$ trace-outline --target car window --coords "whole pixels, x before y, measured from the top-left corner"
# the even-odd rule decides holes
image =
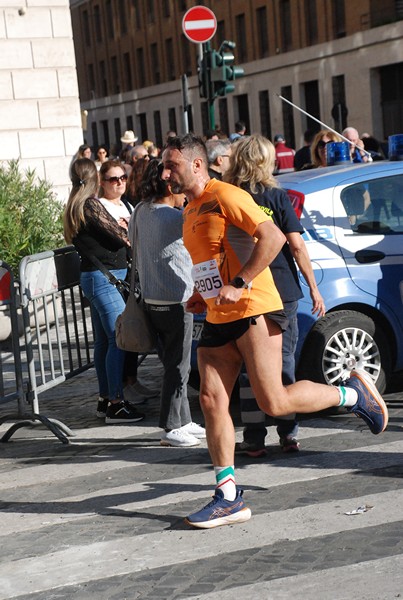
[[[403,175],[395,175],[374,180],[370,180],[349,186],[343,189],[341,193],[341,199],[352,230],[361,233],[367,233],[394,234],[403,232]]]

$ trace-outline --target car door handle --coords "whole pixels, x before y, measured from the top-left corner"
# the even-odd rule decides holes
[[[385,253],[379,251],[367,249],[363,249],[355,253],[355,257],[358,263],[364,264],[378,262],[385,258]]]

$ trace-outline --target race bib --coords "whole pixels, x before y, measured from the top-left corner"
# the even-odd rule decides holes
[[[216,260],[213,259],[194,265],[192,269],[192,275],[196,289],[201,295],[205,299],[215,298],[218,294],[218,290],[224,285],[220,274]]]

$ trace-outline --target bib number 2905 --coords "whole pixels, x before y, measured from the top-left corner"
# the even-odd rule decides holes
[[[193,280],[194,278],[195,287],[204,299],[214,298],[218,295],[218,290],[223,286],[223,282],[221,278],[216,260],[206,261],[202,263],[199,263],[193,267],[192,272]]]

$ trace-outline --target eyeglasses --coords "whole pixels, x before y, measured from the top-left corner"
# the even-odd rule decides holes
[[[326,147],[327,144],[328,143],[322,140],[320,141],[319,141],[317,145],[318,149],[322,149]]]
[[[120,176],[113,176],[109,178],[104,178],[103,181],[108,182],[109,182],[112,184],[117,184],[121,182],[122,181],[127,181],[128,177],[128,175],[126,174],[124,174]]]

